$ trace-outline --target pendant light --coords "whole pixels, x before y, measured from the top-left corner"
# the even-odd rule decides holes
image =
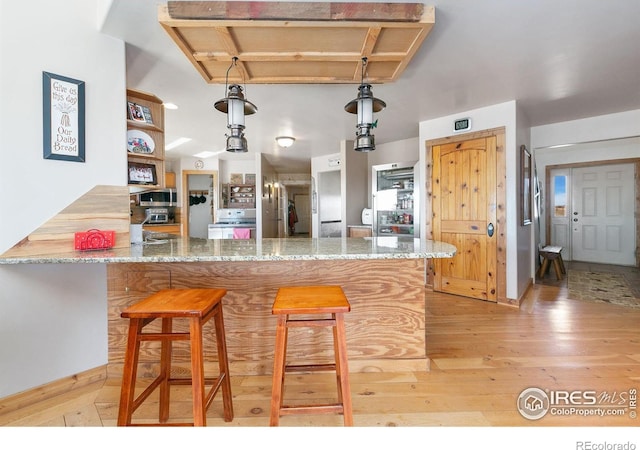
[[[369,152],[375,150],[375,138],[371,133],[371,129],[377,127],[377,120],[373,122],[373,113],[378,112],[386,107],[386,103],[383,101],[374,97],[371,89],[371,85],[364,82],[365,70],[367,63],[367,57],[362,57],[362,68],[361,83],[358,89],[358,94],[357,98],[349,102],[344,108],[348,113],[357,114],[357,126],[356,139],[354,143],[354,150],[362,152]]]
[[[226,151],[231,152],[248,152],[247,142],[243,132],[245,125],[245,115],[250,115],[257,112],[257,107],[253,104],[244,98],[243,89],[240,85],[236,84],[228,85],[229,72],[234,65],[237,70],[237,57],[233,57],[231,64],[227,70],[225,82],[225,93],[228,89],[227,97],[217,101],[214,105],[215,109],[219,111],[227,114],[227,127],[230,131],[230,134],[226,135],[227,139],[226,146]]]

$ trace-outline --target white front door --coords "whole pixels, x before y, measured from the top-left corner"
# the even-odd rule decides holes
[[[635,227],[634,216],[635,212],[634,189],[634,164],[616,164],[571,169],[572,208],[569,218],[571,226],[571,251],[573,260],[621,265],[635,265]]]

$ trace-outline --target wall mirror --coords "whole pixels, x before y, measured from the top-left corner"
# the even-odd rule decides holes
[[[524,144],[520,147],[521,151],[521,191],[522,195],[521,202],[521,223],[523,226],[531,224],[532,220],[532,200],[531,195],[532,173],[532,166],[531,155]]]

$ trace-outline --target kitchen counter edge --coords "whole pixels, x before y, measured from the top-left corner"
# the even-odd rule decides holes
[[[377,238],[320,238],[225,240],[210,240],[194,238],[184,238],[160,244],[133,245],[126,247],[92,251],[46,252],[36,252],[18,255],[0,255],[0,265],[23,264],[79,263],[190,262],[279,261],[306,260],[352,260],[397,259],[447,258],[455,255],[456,249],[453,245],[442,242],[416,239],[397,241],[395,248],[392,241],[382,241]]]

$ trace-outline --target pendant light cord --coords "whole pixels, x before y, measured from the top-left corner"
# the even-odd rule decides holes
[[[231,69],[235,66],[241,77],[243,87],[246,97],[246,84],[243,71],[240,70],[237,65],[238,57],[234,56],[231,63],[226,72],[225,81],[225,94],[228,90],[228,85],[229,73]]]
[[[368,60],[367,57],[363,57],[362,59],[362,63],[361,80],[361,85],[364,84],[365,70],[367,63]]]

